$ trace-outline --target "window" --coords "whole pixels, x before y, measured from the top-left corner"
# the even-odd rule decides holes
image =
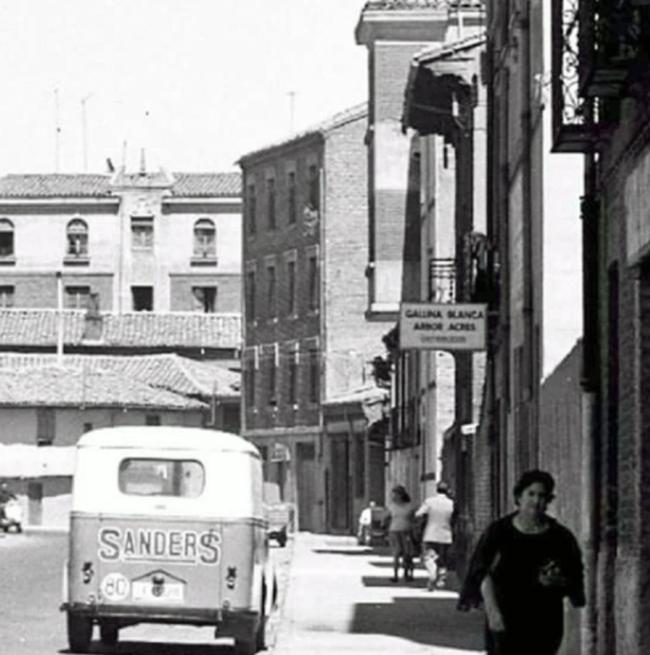
[[[212,258],[216,257],[216,229],[213,221],[206,218],[197,220],[194,226],[194,244],[193,253],[195,257],[202,258]]]
[[[90,296],[90,286],[65,286],[65,307],[69,309],[87,309],[89,304]]]
[[[132,248],[138,250],[153,250],[153,217],[131,217]]]
[[[161,419],[160,415],[156,414],[147,414],[145,417],[145,425],[150,426],[160,426],[161,424]]]
[[[36,437],[37,445],[40,446],[51,445],[55,438],[55,410],[50,408],[37,408],[37,433]]]
[[[194,298],[196,310],[206,313],[214,313],[216,310],[216,300],[217,288],[214,286],[202,286],[200,287],[192,287],[192,294]]]
[[[267,317],[275,317],[277,313],[276,310],[276,271],[275,266],[269,266],[267,269]]]
[[[201,462],[193,460],[140,458],[128,458],[120,461],[118,477],[119,488],[121,492],[129,495],[148,496],[169,496],[189,498],[197,498],[203,491],[205,480],[205,472]]]
[[[149,286],[131,286],[132,296],[132,303],[133,311],[153,311],[153,287]]]
[[[81,219],[76,218],[71,220],[67,225],[66,231],[67,243],[66,256],[80,258],[88,256],[88,228],[86,223]]]
[[[320,370],[317,350],[310,350],[309,355],[309,401],[316,404],[319,400],[319,381]]]
[[[288,402],[293,405],[297,404],[298,400],[297,396],[298,380],[298,356],[295,352],[289,361],[288,374]]]
[[[246,317],[248,321],[253,321],[256,317],[256,277],[254,271],[248,271],[246,279]]]
[[[310,256],[308,262],[309,305],[308,306],[310,311],[314,311],[318,309],[319,304],[318,291],[318,262],[316,256]]]
[[[14,227],[11,221],[4,219],[0,219],[0,257],[14,257]]]
[[[288,302],[288,314],[292,315],[296,314],[296,261],[289,261],[287,264],[287,270]]]
[[[252,358],[248,363],[247,372],[248,373],[245,388],[246,409],[249,410],[253,409],[255,404],[255,389],[256,379],[255,362]]]
[[[248,235],[255,235],[257,226],[256,205],[256,193],[255,186],[252,184],[247,187],[247,200],[246,204],[247,218]]]
[[[268,221],[268,226],[269,230],[274,230],[276,227],[276,201],[275,182],[274,178],[268,178],[266,181],[267,203]]]
[[[271,358],[269,363],[268,388],[268,404],[272,406],[277,406],[277,368],[275,359]]]
[[[9,308],[14,306],[15,288],[14,286],[6,285],[2,285],[0,288],[0,308]]]
[[[296,176],[294,171],[289,172],[287,177],[288,199],[288,221],[290,225],[296,222],[297,213],[296,190]]]
[[[310,165],[308,169],[309,201],[309,205],[312,210],[318,210],[320,202],[320,188],[318,167],[315,165]]]

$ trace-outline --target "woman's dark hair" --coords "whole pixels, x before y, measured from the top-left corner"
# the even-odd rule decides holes
[[[407,503],[411,500],[410,496],[403,485],[397,485],[392,488],[392,493],[396,495],[400,498],[401,502]]]
[[[525,489],[536,483],[540,483],[543,486],[549,502],[554,498],[553,492],[555,487],[555,483],[554,479],[550,473],[537,469],[524,472],[513,488],[513,493],[515,501],[518,501]]]

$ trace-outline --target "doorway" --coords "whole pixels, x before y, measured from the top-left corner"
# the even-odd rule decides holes
[[[296,448],[297,470],[297,490],[298,512],[298,529],[302,531],[316,531],[318,528],[317,505],[316,500],[316,481],[315,448],[313,443],[297,443]]]

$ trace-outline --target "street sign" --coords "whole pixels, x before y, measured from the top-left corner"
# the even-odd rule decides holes
[[[282,462],[291,460],[291,456],[290,449],[286,445],[279,442],[275,442],[272,447],[269,459],[270,462]]]
[[[484,350],[486,346],[486,327],[487,305],[469,303],[463,304],[431,303],[400,303],[399,339],[401,350],[415,349],[421,350],[472,351]]]

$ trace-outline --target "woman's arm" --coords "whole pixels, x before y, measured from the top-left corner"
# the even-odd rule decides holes
[[[459,610],[464,611],[480,605],[483,600],[481,586],[483,581],[489,574],[494,567],[499,550],[502,520],[491,523],[480,538],[471,557],[466,575],[461,588],[457,606]]]
[[[487,574],[481,583],[480,588],[481,594],[483,598],[485,610],[488,622],[489,629],[494,632],[504,631],[505,629],[503,618],[497,600],[492,576]]]

